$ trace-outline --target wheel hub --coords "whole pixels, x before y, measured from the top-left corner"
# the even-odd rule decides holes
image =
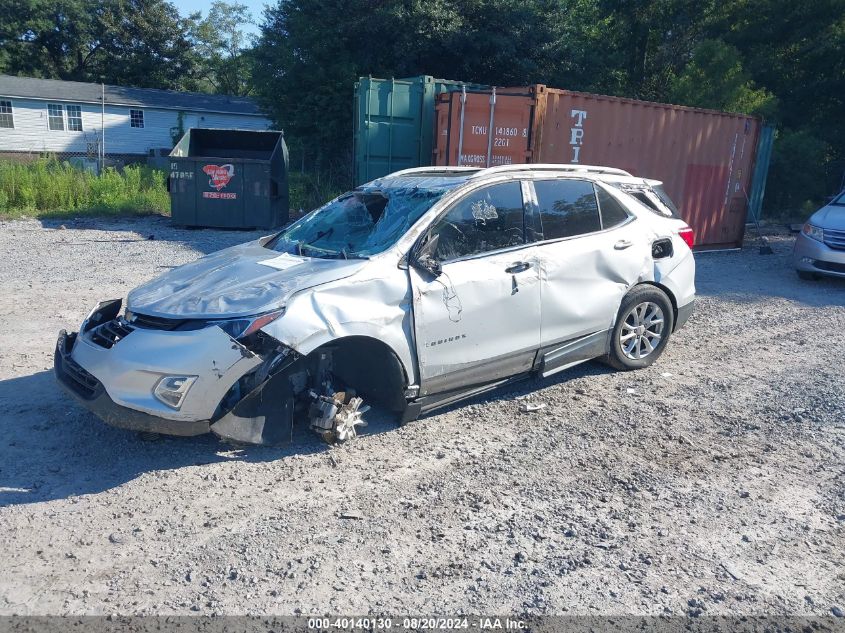
[[[663,330],[665,322],[663,310],[658,304],[651,302],[642,302],[631,309],[624,317],[619,336],[619,341],[623,354],[631,360],[640,360],[652,354],[659,345],[663,337]]]

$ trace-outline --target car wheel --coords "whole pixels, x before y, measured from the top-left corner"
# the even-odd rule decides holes
[[[660,356],[669,340],[673,328],[674,320],[672,305],[666,293],[656,287],[648,285],[640,285],[629,292],[622,301],[610,343],[610,352],[606,361],[616,369],[627,370],[643,368],[650,365]]]
[[[796,270],[798,277],[803,280],[814,281],[819,279],[818,275],[812,272],[801,270]]]

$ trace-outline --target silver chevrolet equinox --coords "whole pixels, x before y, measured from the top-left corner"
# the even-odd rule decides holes
[[[295,423],[308,425],[330,442],[352,438],[371,404],[394,413],[402,423],[457,400],[531,376],[545,377],[596,357],[623,371],[647,367],[663,353],[673,331],[685,323],[694,309],[693,235],[658,182],[636,177],[618,169],[573,165],[513,165],[489,168],[429,167],[399,171],[356,188],[267,237],[208,255],[164,274],[129,292],[124,312],[121,299],[99,303],[74,334],[61,331],[54,356],[57,378],[70,394],[112,426],[184,436],[211,432],[235,442],[275,444],[290,440]]]

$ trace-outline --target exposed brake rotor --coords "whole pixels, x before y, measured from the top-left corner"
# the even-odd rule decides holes
[[[326,442],[331,443],[344,442],[357,436],[357,427],[368,426],[361,416],[369,410],[369,406],[362,406],[364,400],[348,392],[337,392],[330,396],[324,396],[311,391],[309,394],[314,400],[309,411],[309,416],[311,420],[311,428],[323,437]]]

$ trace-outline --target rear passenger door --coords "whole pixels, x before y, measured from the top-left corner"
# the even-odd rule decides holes
[[[546,352],[576,340],[582,341],[560,356],[568,362],[603,354],[608,330],[612,327],[622,298],[629,288],[638,281],[650,257],[649,245],[641,222],[628,212],[612,192],[588,180],[559,179],[533,180],[534,203],[541,223],[540,240],[537,249],[541,279],[541,342]]]

